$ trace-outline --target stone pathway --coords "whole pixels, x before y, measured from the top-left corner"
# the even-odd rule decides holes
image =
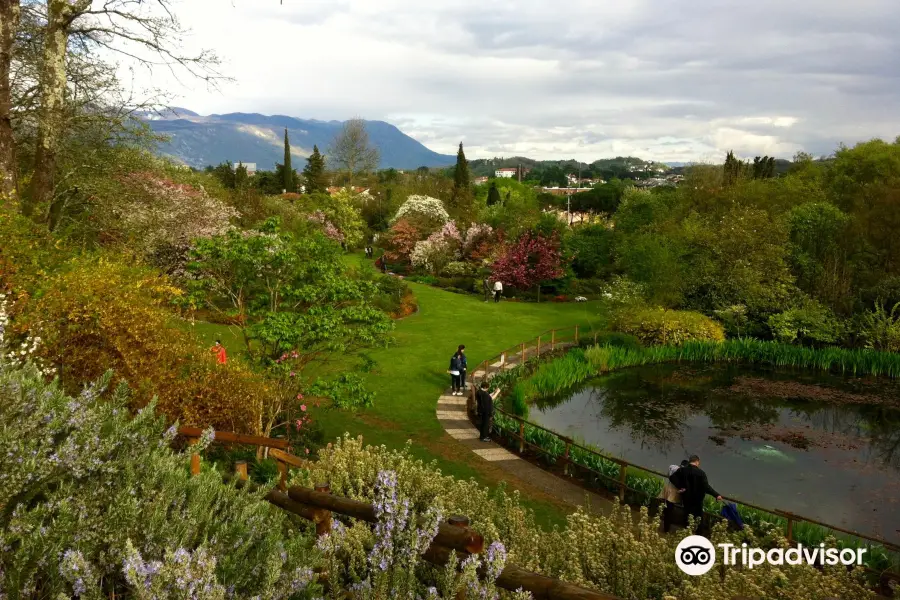
[[[612,502],[542,469],[521,458],[516,454],[492,442],[482,442],[477,428],[469,421],[467,413],[467,396],[452,396],[447,389],[437,400],[436,414],[446,433],[459,443],[468,448],[481,459],[491,462],[512,477],[520,480],[523,485],[533,486],[550,495],[555,497],[572,506],[588,506],[593,513],[608,513],[612,506]],[[470,374],[468,385],[481,380],[483,371],[476,371]],[[507,366],[511,367],[518,363],[521,357],[517,355],[507,357]],[[489,367],[495,372],[502,365],[498,362]],[[526,355],[533,355],[533,348],[526,350]]]

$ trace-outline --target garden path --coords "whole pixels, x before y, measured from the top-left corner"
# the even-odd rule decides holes
[[[614,503],[600,495],[590,492],[534,465],[495,443],[481,441],[479,431],[470,421],[467,414],[467,397],[452,396],[448,389],[437,400],[436,415],[445,432],[460,444],[466,447],[474,454],[498,467],[513,478],[523,481],[572,506],[585,506],[589,511],[600,514],[609,514]],[[480,370],[472,373],[470,379],[471,383],[482,378],[483,374]],[[520,356],[507,355],[507,364],[512,365],[518,362]],[[490,366],[497,369],[501,366],[499,362]]]

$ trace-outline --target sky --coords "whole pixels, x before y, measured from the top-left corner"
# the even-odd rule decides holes
[[[452,155],[462,140],[468,159],[518,155],[539,159],[574,158],[587,161],[627,154],[667,162],[721,161],[728,149],[745,158],[765,154],[789,159],[798,151],[827,156],[842,142],[849,145],[875,137],[892,140],[900,134],[900,0],[690,0],[514,0],[282,0],[174,0],[174,12],[191,35],[182,42],[186,50],[208,48],[220,56],[222,72],[233,79],[214,88],[186,76],[175,79],[164,70],[136,70],[136,83],[163,86],[174,95],[173,104],[201,113],[252,112],[329,120],[359,117],[390,122],[435,151]]]

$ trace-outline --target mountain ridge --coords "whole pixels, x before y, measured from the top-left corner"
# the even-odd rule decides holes
[[[302,160],[308,157],[315,144],[324,154],[343,125],[343,121],[326,121],[293,117],[286,115],[268,115],[240,112],[206,115],[201,115],[186,108],[174,107],[157,113],[140,115],[155,133],[165,135],[168,139],[158,144],[157,152],[195,168],[228,162],[256,163],[258,169],[271,169],[283,160],[283,142],[284,128],[288,129],[293,156]],[[433,151],[388,122],[374,120],[365,121],[370,141],[380,152],[380,168],[413,169],[420,167],[444,167],[454,164],[455,155],[443,155]]]

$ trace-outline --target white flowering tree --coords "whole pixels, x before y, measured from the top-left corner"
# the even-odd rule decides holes
[[[424,269],[433,274],[439,274],[451,262],[457,260],[461,257],[462,238],[455,224],[451,221],[446,223],[443,227],[424,240],[417,243],[410,256],[411,262],[414,267]]]
[[[450,221],[450,217],[441,200],[433,197],[421,195],[410,195],[399,208],[391,223],[395,223],[401,219],[405,219],[415,224],[421,229],[429,231],[442,226]]]

